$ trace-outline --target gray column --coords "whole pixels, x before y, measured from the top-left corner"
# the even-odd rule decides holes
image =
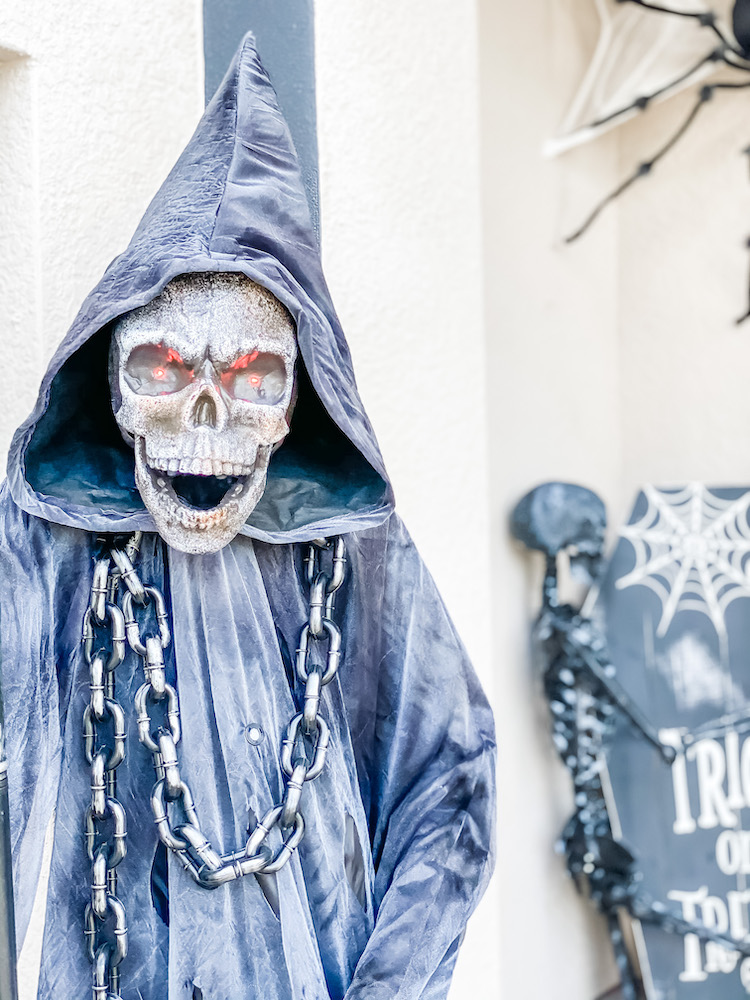
[[[204,46],[206,69],[206,101],[210,99],[221,80],[242,36],[250,29],[255,34],[260,55],[276,91],[281,108],[289,125],[300,161],[309,204],[316,232],[319,227],[318,163],[316,123],[313,0],[204,0]]]

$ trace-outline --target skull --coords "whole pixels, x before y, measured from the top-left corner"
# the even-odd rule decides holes
[[[115,418],[126,441],[135,448],[135,482],[161,536],[175,548],[192,554],[218,551],[238,533],[264,493],[270,457],[286,436],[295,393],[295,363],[297,352],[294,322],[282,304],[269,292],[241,274],[193,274],[176,277],[154,301],[122,317],[115,325],[110,354],[110,382]]]

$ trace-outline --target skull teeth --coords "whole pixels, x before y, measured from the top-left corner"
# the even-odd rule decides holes
[[[170,505],[172,519],[187,527],[199,530],[204,530],[230,515],[232,511],[237,509],[237,502],[250,486],[253,480],[254,473],[242,477],[233,485],[227,484],[227,491],[222,499],[215,507],[205,510],[192,507],[182,501],[175,492],[170,475],[161,475],[159,471],[149,467],[150,481]]]
[[[229,502],[221,507],[208,511],[201,511],[181,506],[171,506],[167,517],[170,522],[178,524],[185,528],[192,530],[204,531],[215,527],[233,516],[238,509],[236,502]]]
[[[194,484],[176,484],[174,479],[183,460],[172,457],[155,462],[152,456],[147,457],[146,444],[144,438],[135,438],[135,474],[136,484],[155,523],[156,528],[168,544],[179,550],[192,554],[215,552],[239,533],[263,492],[271,450],[268,446],[259,448],[251,466],[229,463],[230,467],[239,471],[250,469],[248,474],[237,477],[238,482],[224,474],[225,462],[212,459],[218,480],[225,479],[224,495],[217,505],[208,509],[194,506],[175,491],[175,485],[182,490],[184,486],[188,495],[198,498],[200,494],[193,494]],[[183,461],[191,463],[195,455]],[[172,473],[175,461],[178,467]]]
[[[223,476],[246,476],[251,474],[255,468],[254,464],[236,463],[207,458],[185,458],[181,459],[169,458],[156,458],[147,456],[147,465],[153,470],[166,472],[170,475],[186,474],[222,477]]]

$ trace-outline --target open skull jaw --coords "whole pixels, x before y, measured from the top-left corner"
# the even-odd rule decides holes
[[[232,540],[239,532],[259,501],[265,489],[268,466],[274,446],[259,444],[251,470],[247,473],[242,465],[240,475],[214,475],[215,465],[211,471],[166,471],[175,464],[153,460],[151,464],[147,457],[147,443],[143,437],[138,436],[134,438],[135,461],[135,482],[147,509],[151,513],[161,535],[171,547],[190,554],[201,554],[216,551]],[[225,492],[214,506],[197,506],[179,495],[180,478],[206,479],[206,486],[220,494],[226,486]],[[201,465],[203,469],[210,467],[210,463]]]

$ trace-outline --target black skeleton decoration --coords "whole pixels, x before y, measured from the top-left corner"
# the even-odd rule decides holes
[[[654,18],[663,17],[694,21],[706,34],[705,52],[686,70],[654,89],[637,95],[628,103],[588,123],[587,130],[594,132],[604,126],[645,111],[658,99],[688,81],[725,69],[727,76],[698,86],[692,108],[679,126],[649,158],[641,161],[628,176],[598,202],[579,226],[565,238],[565,243],[572,243],[584,235],[606,207],[618,199],[637,181],[650,175],[655,167],[685,135],[697,119],[701,110],[718,95],[750,89],[750,0],[734,0],[731,13],[731,25],[725,24],[716,12],[710,9],[694,10],[642,0],[617,0],[623,4],[633,5],[653,13]],[[739,324],[750,317],[750,300],[747,309],[737,320]],[[742,151],[750,155],[750,146]]]
[[[623,1000],[641,1000],[645,995],[635,960],[627,946],[620,917],[625,916],[679,935],[694,934],[701,940],[715,942],[750,955],[750,946],[718,933],[650,897],[633,852],[614,835],[605,799],[606,751],[620,722],[651,744],[667,766],[673,762],[678,748],[666,744],[618,682],[602,628],[583,610],[559,601],[558,584],[561,557],[567,559],[572,574],[595,586],[602,567],[606,515],[603,502],[594,492],[577,485],[554,482],[536,487],[519,501],[511,516],[511,533],[528,548],[543,553],[545,564],[541,609],[534,627],[534,645],[541,667],[543,685],[551,715],[554,747],[573,778],[574,812],[562,832],[557,846],[579,891],[588,895],[606,919],[621,979],[620,987]],[[683,747],[706,733],[684,734]]]

